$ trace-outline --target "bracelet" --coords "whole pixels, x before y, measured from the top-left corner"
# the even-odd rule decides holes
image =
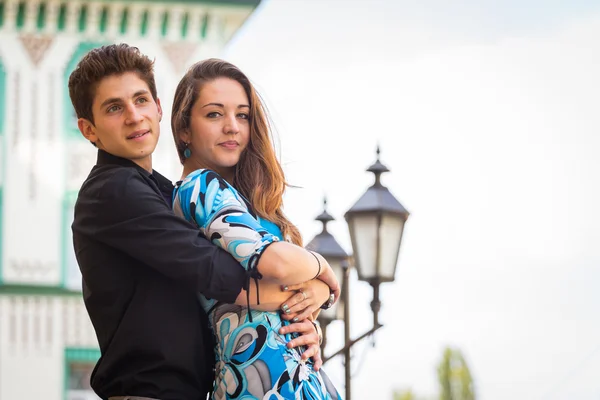
[[[320,276],[321,272],[321,264],[319,259],[315,253],[309,250],[310,253],[314,256],[317,261],[318,265],[318,271],[314,278],[312,279],[316,279]]]
[[[326,310],[332,307],[335,301],[335,296],[333,292],[330,288],[330,294],[328,300],[320,307],[321,309]]]
[[[312,323],[315,329],[318,336],[319,344],[320,345],[322,345],[323,339],[322,333],[319,328],[319,325],[314,321],[310,320]]]

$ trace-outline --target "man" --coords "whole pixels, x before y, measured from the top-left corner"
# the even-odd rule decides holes
[[[78,126],[83,136],[98,148],[98,161],[81,187],[75,207],[75,218],[72,226],[75,252],[83,277],[84,300],[100,345],[101,357],[92,374],[91,385],[102,399],[204,399],[212,387],[214,355],[206,315],[199,305],[197,293],[225,302],[234,303],[246,281],[245,271],[231,256],[202,237],[197,228],[175,215],[171,210],[172,183],[152,169],[152,154],[159,138],[162,109],[157,95],[152,62],[136,48],[121,44],[94,49],[81,60],[69,78],[69,93],[78,118]],[[294,341],[294,346],[310,345],[306,353],[320,363],[318,336],[309,320],[286,328],[286,333],[294,331],[304,334]]]

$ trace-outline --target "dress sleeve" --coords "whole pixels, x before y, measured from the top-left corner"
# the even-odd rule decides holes
[[[175,212],[182,214],[187,220],[196,224],[200,230],[211,242],[227,251],[248,271],[255,271],[260,256],[268,245],[279,240],[276,236],[268,232],[250,213],[239,193],[214,171],[204,169],[193,172],[182,181],[174,195],[174,202]]]

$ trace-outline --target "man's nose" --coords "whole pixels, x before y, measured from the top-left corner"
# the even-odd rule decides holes
[[[143,120],[143,116],[134,104],[131,104],[126,106],[126,118],[125,122],[128,124],[136,124],[142,121]]]

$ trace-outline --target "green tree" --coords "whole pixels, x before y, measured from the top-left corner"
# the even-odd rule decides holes
[[[440,400],[475,400],[472,376],[468,367],[459,349],[445,348],[442,359],[438,367],[438,377],[440,385]]]
[[[400,391],[394,391],[393,396],[393,400],[416,400],[416,397],[412,391],[413,390],[404,390]]]

